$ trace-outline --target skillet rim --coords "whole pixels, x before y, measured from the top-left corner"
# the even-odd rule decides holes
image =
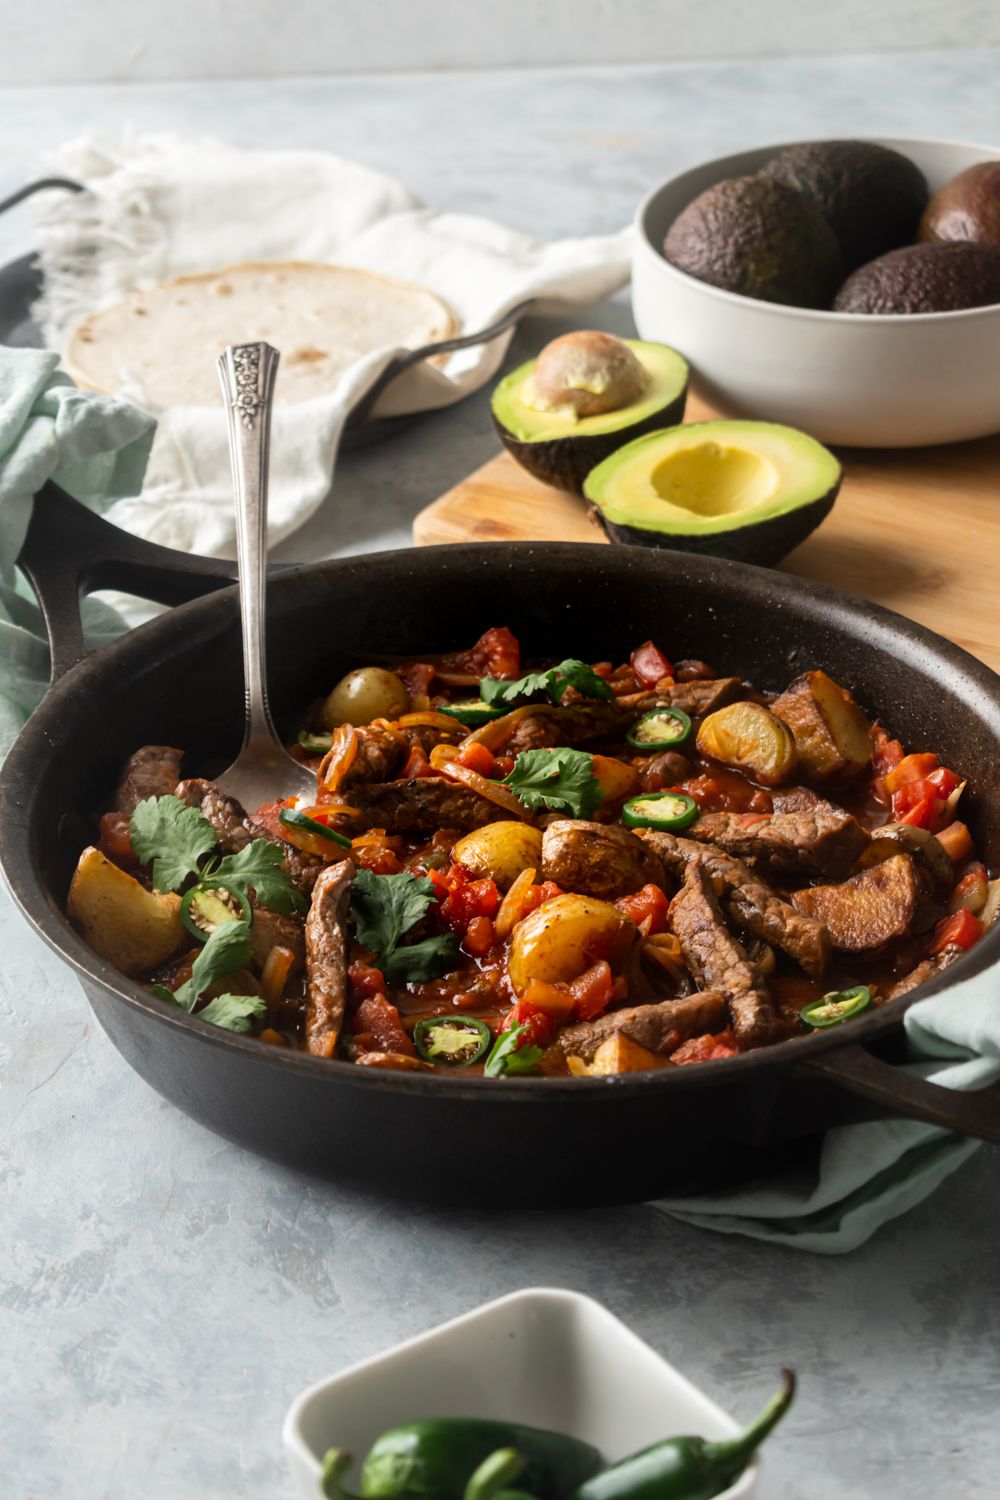
[[[47,723],[90,675],[147,659],[146,645],[165,647],[185,635],[190,621],[229,611],[238,605],[235,585],[174,607],[87,656],[55,682],[23,728],[0,771],[0,795],[13,815],[0,820],[0,871],[19,911],[43,940],[85,981],[89,980],[154,1021],[176,1027],[213,1046],[237,1049],[260,1062],[313,1077],[404,1093],[432,1093],[455,1101],[481,1099],[495,1081],[364,1068],[340,1059],[322,1059],[214,1027],[158,999],[93,953],[50,899],[28,848],[28,797],[17,792],[32,779],[29,769],[52,748]],[[875,1038],[898,1025],[911,1005],[968,979],[1000,960],[1000,924],[951,967],[910,994],[884,1004],[845,1028],[793,1038],[732,1058],[716,1060],[708,1075],[699,1067],[590,1078],[509,1079],[489,1098],[544,1099],[557,1095],[606,1097],[668,1087],[675,1089],[721,1085],[750,1071],[803,1061]],[[746,563],[667,550],[617,546],[614,550],[650,572],[680,568],[703,574],[712,589],[734,578],[750,579],[784,605],[840,615],[864,624],[871,648],[892,656],[891,643],[900,639],[929,654],[1000,713],[1000,674],[954,643],[898,613],[816,581]],[[300,576],[369,568],[421,573],[420,559],[447,555],[457,567],[497,563],[497,543],[483,542],[405,548],[310,563],[275,571],[270,582],[280,590]],[[502,547],[503,561],[511,566],[526,558],[593,559],[587,570],[605,554],[588,543],[514,542]]]

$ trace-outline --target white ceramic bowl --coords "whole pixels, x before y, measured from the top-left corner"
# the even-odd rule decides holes
[[[435,1416],[475,1416],[514,1421],[561,1431],[594,1443],[609,1462],[669,1435],[695,1434],[719,1440],[739,1432],[737,1424],[600,1304],[572,1291],[529,1288],[493,1301],[309,1388],[292,1404],[284,1425],[283,1440],[300,1500],[318,1500],[321,1457],[329,1446],[345,1447],[360,1459],[383,1430],[400,1423]],[[719,1500],[747,1500],[757,1492],[758,1465],[753,1465]]]
[[[799,426],[823,442],[871,447],[919,446],[977,438],[1000,430],[1000,305],[938,314],[871,316],[801,309],[755,300],[707,285],[668,264],[660,252],[667,230],[680,211],[704,190],[723,179],[757,172],[780,148],[777,144],[723,157],[687,171],[654,188],[639,207],[633,259],[632,304],[639,336],[676,347],[691,363],[700,393],[727,413]],[[1000,158],[1000,148],[953,142],[889,139],[878,142],[911,158],[925,174],[931,192],[969,164]]]

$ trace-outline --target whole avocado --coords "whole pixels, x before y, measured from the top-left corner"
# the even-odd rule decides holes
[[[1000,247],[955,241],[930,243],[901,247],[857,269],[840,288],[833,305],[834,311],[859,314],[917,314],[952,311],[1000,303]]]
[[[837,140],[794,145],[781,150],[762,170],[762,175],[801,193],[819,209],[834,232],[848,271],[890,250],[913,241],[928,198],[927,182],[915,164],[900,153],[869,141]]]
[[[726,290],[765,301],[805,307],[828,307],[845,268],[833,232],[814,204],[793,189],[758,175],[723,180],[700,194],[676,217],[664,240],[663,254],[670,263],[693,277]]]
[[[952,178],[934,193],[921,220],[919,237],[923,241],[969,241],[985,244],[1000,245],[1000,161],[987,161],[972,165]]]

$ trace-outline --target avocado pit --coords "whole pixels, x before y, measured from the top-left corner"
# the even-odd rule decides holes
[[[536,410],[579,418],[597,416],[626,407],[638,400],[649,383],[647,372],[626,343],[606,333],[587,330],[578,330],[556,338],[543,348],[536,361],[534,370],[525,384],[524,401]]]

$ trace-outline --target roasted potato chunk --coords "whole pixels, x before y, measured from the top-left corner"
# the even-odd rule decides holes
[[[571,981],[599,960],[607,960],[614,969],[619,966],[637,935],[635,924],[612,904],[586,895],[567,893],[546,902],[518,923],[512,935],[508,972],[514,992],[520,996],[533,978],[551,983]]]
[[[625,1033],[619,1032],[607,1038],[598,1048],[590,1064],[574,1054],[567,1059],[568,1070],[575,1076],[590,1076],[613,1075],[649,1070],[663,1065],[665,1059],[630,1039]]]
[[[662,884],[665,878],[662,862],[653,849],[647,846],[629,830],[619,826],[572,819],[554,821],[546,829],[541,841],[541,862],[543,878],[556,883],[569,890],[611,900],[635,891],[648,882]]]
[[[801,779],[814,784],[851,779],[867,766],[871,757],[871,726],[855,699],[820,669],[801,674],[771,706],[772,712],[790,728],[795,739]]]
[[[149,890],[91,846],[83,851],[72,880],[67,901],[68,915],[92,950],[127,975],[134,976],[163,963],[175,953],[187,937],[180,919],[181,897]]]
[[[918,866],[925,871],[931,892],[940,899],[947,897],[955,882],[955,871],[951,860],[937,837],[925,829],[902,823],[890,823],[874,830],[871,842],[858,861],[860,867],[874,866],[901,851],[913,856]]]
[[[745,701],[729,705],[709,715],[702,723],[697,736],[697,748],[704,755],[745,774],[764,787],[787,785],[795,775],[797,763],[795,739],[788,726],[763,705]]]
[[[853,876],[842,884],[811,887],[794,893],[790,899],[796,908],[826,925],[834,948],[846,951],[865,951],[879,948],[886,943],[910,934],[915,916],[924,902],[913,860],[908,854],[899,853]]]
[[[537,869],[542,861],[542,834],[538,829],[514,820],[503,820],[488,824],[465,835],[453,846],[452,858],[477,878],[490,878],[505,892],[523,870],[531,868]]]

